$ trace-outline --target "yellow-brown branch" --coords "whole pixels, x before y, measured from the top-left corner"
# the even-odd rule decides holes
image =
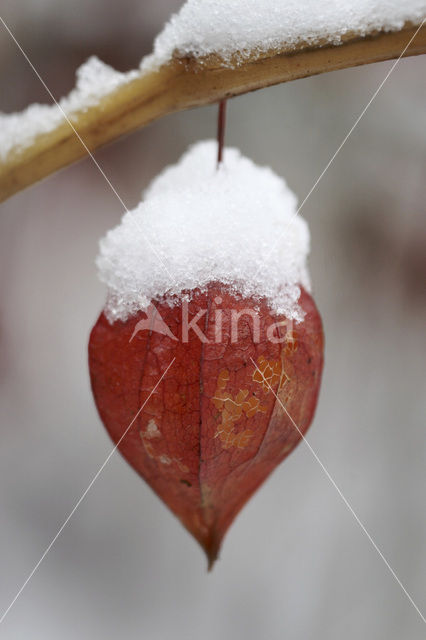
[[[227,98],[276,84],[325,72],[399,57],[418,28],[410,26],[396,32],[375,34],[363,38],[348,35],[343,44],[308,47],[301,45],[296,49],[275,51],[253,56],[239,66],[225,68],[218,57],[211,56],[202,60],[191,58],[175,58],[157,71],[142,74],[130,82],[121,86],[85,112],[73,114],[72,123],[87,146],[92,151],[167,114],[215,102]],[[0,201],[87,155],[86,151],[66,120],[52,132],[40,135],[26,148],[13,150],[0,166]],[[405,52],[405,56],[426,53],[426,27],[422,27]]]

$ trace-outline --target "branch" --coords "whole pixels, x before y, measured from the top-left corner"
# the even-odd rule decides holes
[[[218,56],[210,56],[203,59],[191,58],[175,58],[155,72],[142,72],[135,78],[102,98],[97,105],[69,116],[73,125],[88,148],[92,151],[165,115],[210,103],[276,84],[321,73],[399,57],[418,27],[407,26],[396,32],[378,33],[364,37],[348,35],[342,45],[325,44],[309,47],[302,45],[295,49],[289,50],[284,47],[280,50],[253,56],[242,64],[231,68],[225,67]],[[0,201],[87,155],[86,150],[69,124],[65,120],[51,132],[38,135],[29,146],[12,150],[0,166]],[[426,27],[422,27],[406,50],[404,56],[426,53]]]

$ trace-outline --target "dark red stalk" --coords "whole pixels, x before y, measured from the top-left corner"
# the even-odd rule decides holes
[[[223,153],[225,133],[226,123],[226,99],[219,102],[218,118],[217,139],[218,143],[218,147],[217,166],[221,165],[223,158]]]

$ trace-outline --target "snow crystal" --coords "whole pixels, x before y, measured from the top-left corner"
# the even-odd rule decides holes
[[[399,30],[406,23],[419,24],[426,16],[426,0],[226,0],[222,2],[215,0],[187,0],[179,12],[173,15],[155,41],[153,54],[142,61],[142,69],[156,68],[169,60],[174,54],[200,57],[217,52],[227,62],[242,61],[254,52],[263,52],[284,47],[291,48],[300,43],[312,44],[327,43],[339,44],[347,33],[363,36],[376,30],[385,31]]]
[[[97,104],[101,98],[114,90],[120,85],[128,82],[139,75],[137,71],[122,73],[105,64],[93,55],[76,71],[76,86],[69,94],[58,102],[68,117],[77,112],[83,111]],[[0,160],[4,161],[11,150],[15,148],[18,150],[32,143],[38,134],[51,132],[64,121],[64,116],[60,108],[55,104],[50,105],[32,104],[22,112],[9,114],[0,113]]]
[[[203,291],[210,282],[221,282],[237,293],[257,299],[266,298],[273,310],[297,321],[304,317],[298,304],[301,284],[309,290],[309,279],[306,263],[309,247],[309,231],[306,223],[297,213],[297,200],[284,181],[268,167],[259,167],[232,148],[225,149],[223,163],[216,169],[217,144],[213,141],[204,141],[192,146],[176,165],[166,168],[151,184],[137,208],[125,214],[120,225],[107,233],[100,243],[100,253],[97,259],[100,279],[108,286],[106,312],[109,321],[123,320],[164,296],[170,305],[176,304],[182,293],[198,288]]]

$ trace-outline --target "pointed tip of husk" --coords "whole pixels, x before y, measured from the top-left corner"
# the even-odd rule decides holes
[[[218,553],[210,554],[207,552],[206,551],[208,564],[207,567],[207,571],[210,573],[212,571],[216,561],[218,558]]]
[[[207,561],[208,563],[207,568],[208,572],[211,572],[219,555],[221,540],[218,540],[214,534],[211,538],[202,545],[207,557]]]

